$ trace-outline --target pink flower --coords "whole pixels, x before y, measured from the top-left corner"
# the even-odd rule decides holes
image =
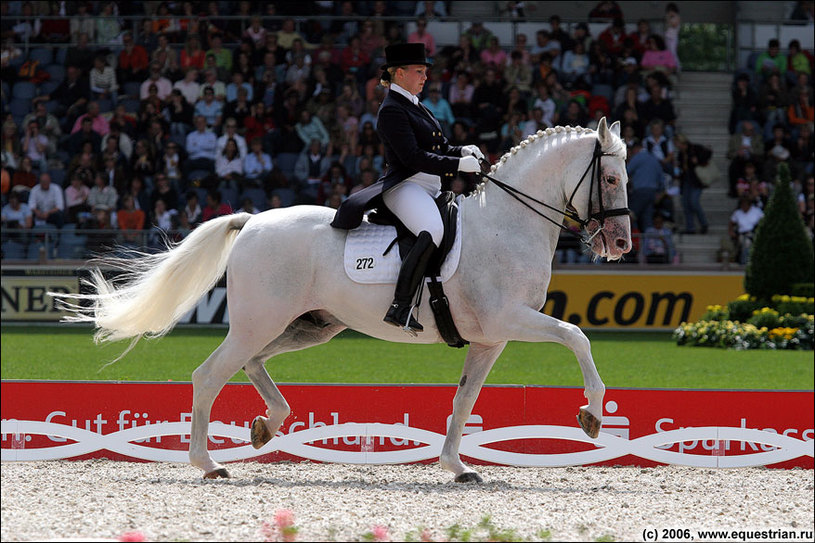
[[[276,540],[276,529],[273,525],[266,521],[263,521],[261,525],[260,531],[264,541],[271,542]]]
[[[426,528],[421,531],[420,538],[421,542],[430,542],[434,541],[434,540],[430,531]]]
[[[299,528],[294,525],[294,514],[291,510],[285,509],[277,510],[274,517],[274,524],[264,521],[261,525],[260,531],[264,541],[278,541],[291,542],[295,541]]]
[[[281,530],[294,526],[294,514],[291,510],[285,509],[281,509],[275,512],[275,523],[277,527]]]
[[[146,541],[145,535],[139,531],[130,531],[122,533],[119,537],[117,541],[126,542],[142,542]]]
[[[375,525],[372,530],[374,541],[386,542],[390,541],[390,537],[387,526]]]

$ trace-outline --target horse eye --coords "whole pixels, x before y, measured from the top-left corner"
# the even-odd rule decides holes
[[[605,178],[607,182],[612,185],[616,185],[618,181],[618,178],[614,176],[609,176]]]

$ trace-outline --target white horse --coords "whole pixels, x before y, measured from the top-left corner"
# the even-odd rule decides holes
[[[362,285],[351,281],[343,271],[345,231],[329,227],[334,209],[311,206],[295,206],[254,215],[234,214],[203,223],[178,245],[163,253],[128,260],[106,261],[128,271],[125,281],[108,282],[96,268],[89,282],[96,294],[54,296],[84,303],[86,307],[70,304],[75,314],[67,319],[95,323],[97,342],[132,338],[131,346],[143,336],[163,336],[226,272],[230,325],[225,341],[192,373],[194,396],[189,456],[192,464],[203,470],[205,478],[230,477],[225,468],[212,459],[207,449],[208,425],[212,404],[227,381],[242,367],[268,407],[266,417],[256,417],[251,428],[252,444],[258,448],[271,440],[291,410],[266,370],[265,363],[274,355],[322,344],[347,327],[384,340],[408,343],[435,343],[443,341],[432,319],[424,318],[425,330],[415,338],[381,320],[393,294],[393,285]],[[631,248],[627,201],[626,148],[619,136],[619,122],[609,128],[603,118],[596,131],[563,126],[536,133],[506,154],[490,173],[538,202],[531,205],[553,220],[546,221],[488,180],[475,193],[459,201],[463,236],[459,267],[445,285],[451,312],[461,336],[470,342],[440,459],[441,467],[453,472],[457,482],[482,481],[479,475],[460,460],[459,447],[463,429],[488,373],[508,341],[557,342],[574,351],[583,374],[587,405],[580,408],[577,420],[589,436],[596,437],[600,428],[605,387],[596,370],[587,337],[575,326],[539,312],[545,301],[562,217],[550,210],[574,209],[582,218],[586,238],[595,256],[617,260]],[[426,291],[422,307],[428,307]]]

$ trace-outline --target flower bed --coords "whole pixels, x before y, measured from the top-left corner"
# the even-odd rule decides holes
[[[783,349],[812,350],[815,327],[813,319],[813,307],[815,299],[791,296],[773,296],[769,305],[745,294],[730,303],[725,307],[720,305],[708,306],[705,314],[696,323],[682,323],[674,332],[673,337],[679,345],[685,345],[743,349]]]

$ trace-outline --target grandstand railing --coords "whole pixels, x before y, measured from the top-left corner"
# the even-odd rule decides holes
[[[498,38],[502,48],[510,51],[518,34],[525,34],[531,47],[536,31],[550,28],[548,17],[535,18],[529,17],[522,21],[508,18],[491,17],[483,22],[485,28]],[[732,25],[715,25],[727,28],[722,53],[717,54],[716,48],[708,48],[699,54],[691,53],[692,57],[682,59],[684,70],[710,69],[711,54],[718,69],[730,71],[734,68],[733,59],[735,52],[733,48],[734,34]],[[472,19],[446,17],[441,20],[428,21],[427,32],[433,35],[438,47],[456,46],[460,37],[472,24]],[[314,17],[260,16],[262,22],[275,21],[281,22],[291,18],[295,20],[295,29],[303,35],[305,25],[314,20],[330,24],[335,21],[355,21],[361,23],[370,18],[363,16],[347,17],[321,15]],[[405,25],[405,33],[409,35],[416,30],[416,18],[411,16],[389,16],[375,19],[384,22],[398,22]],[[32,47],[60,48],[69,47],[73,43],[33,42],[26,41],[15,43],[26,55]],[[591,36],[597,36],[608,27],[609,21],[591,21],[587,22]],[[251,23],[245,16],[218,16],[219,21],[240,21],[241,34]],[[150,17],[142,15],[112,17],[97,17],[129,22],[138,22]],[[564,20],[561,26],[570,34],[578,23],[586,23],[586,20]],[[660,19],[649,19],[652,31],[659,33],[664,32],[664,21]],[[682,27],[695,36],[699,34],[698,27],[712,26],[686,22]],[[108,43],[93,43],[97,47],[121,48],[121,43],[118,39]],[[37,19],[71,20],[74,16],[42,16]],[[173,21],[188,19],[184,16],[174,15],[170,16],[152,17]],[[135,23],[131,30],[137,43],[142,28]],[[636,30],[636,23],[631,22],[626,25],[626,32],[630,33]],[[204,23],[212,19],[208,17],[197,17],[198,21]],[[224,41],[225,46],[235,46],[240,42]],[[170,43],[172,47],[179,49],[184,45],[180,43]],[[21,16],[8,16],[13,20],[25,19]],[[689,43],[698,42],[694,37]]]
[[[46,264],[57,264],[61,261],[82,261],[101,256],[113,256],[124,257],[133,256],[133,251],[153,253],[165,250],[168,242],[180,242],[188,232],[172,230],[166,232],[156,227],[144,230],[132,230],[110,229],[35,227],[31,229],[3,227],[2,232],[2,263],[18,262]],[[678,266],[710,270],[735,270],[743,268],[726,254],[722,254],[722,262],[712,262],[708,264],[692,265],[682,264],[682,256],[692,251],[688,250],[683,252],[676,261],[664,263],[648,263],[642,254],[628,256],[621,262],[588,262],[564,263],[560,261],[561,252],[557,254],[553,263],[555,268],[610,266],[623,266],[626,270],[633,266],[654,269]],[[634,245],[643,248],[646,242],[646,234],[631,234]],[[560,246],[557,251],[563,251],[566,247]]]

